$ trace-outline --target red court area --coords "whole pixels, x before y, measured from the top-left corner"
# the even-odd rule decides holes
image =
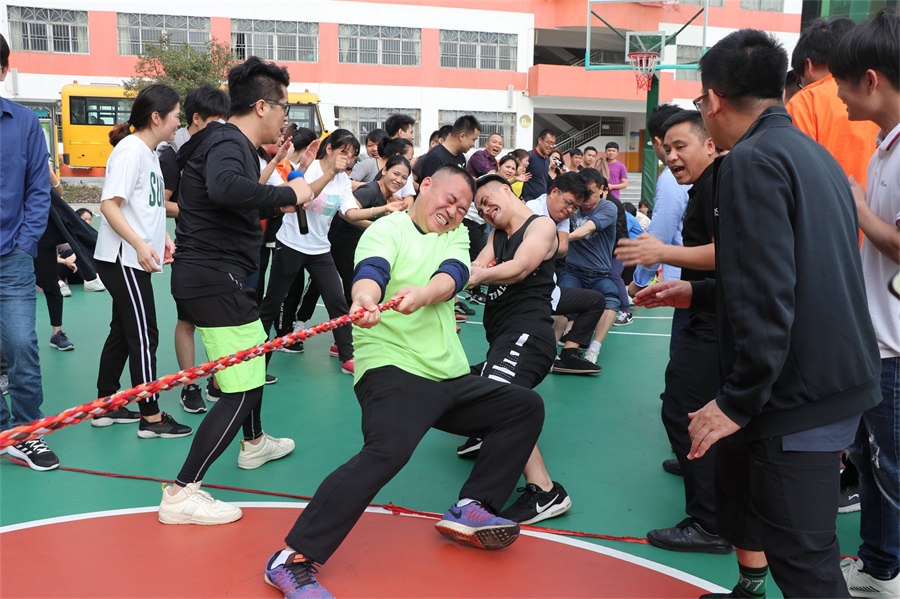
[[[300,507],[268,504],[244,504],[244,517],[236,523],[223,526],[166,526],[158,523],[155,510],[48,523],[17,530],[10,526],[0,536],[0,596],[6,598],[195,597],[276,598],[282,595],[262,580],[267,556],[281,547],[282,539],[299,512]],[[338,551],[320,571],[319,581],[339,598],[460,597],[522,598],[527,597],[695,597],[715,587],[660,566],[663,571],[597,552],[595,545],[523,535],[508,549],[490,552],[458,545],[441,537],[434,529],[434,519],[389,514],[377,509],[367,512]]]

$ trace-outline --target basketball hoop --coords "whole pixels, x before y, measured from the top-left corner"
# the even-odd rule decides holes
[[[652,81],[656,70],[656,65],[660,55],[658,52],[632,52],[628,54],[628,61],[633,67],[636,78],[638,90],[650,91],[652,85]]]

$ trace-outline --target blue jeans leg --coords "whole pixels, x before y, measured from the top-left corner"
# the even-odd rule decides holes
[[[900,357],[882,358],[882,402],[863,414],[857,436],[851,451],[851,457],[859,470],[861,509],[860,535],[863,542],[858,553],[864,564],[866,571],[878,577],[890,576],[900,570],[900,471],[898,467],[900,447]]]
[[[10,410],[5,397],[0,402],[0,431],[43,418],[40,408],[43,401],[42,384],[35,321],[36,300],[33,256],[17,248],[0,258],[0,350],[8,363]]]

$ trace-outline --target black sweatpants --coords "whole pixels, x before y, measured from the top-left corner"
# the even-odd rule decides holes
[[[665,390],[662,397],[662,420],[671,446],[682,469],[685,494],[685,510],[688,515],[696,519],[705,530],[715,534],[717,530],[715,515],[715,444],[701,459],[687,460],[691,445],[688,429],[690,422],[688,414],[700,409],[716,396],[720,382],[720,371],[716,324],[696,317],[691,319],[691,324],[682,330],[678,344],[665,372]]]
[[[513,491],[541,431],[544,414],[543,400],[535,391],[471,375],[443,381],[434,381],[408,373],[396,367],[388,366],[366,371],[354,387],[362,412],[363,449],[324,480],[286,538],[287,544],[316,562],[325,563],[339,546],[380,489],[392,479],[408,461],[422,438],[432,428],[464,436],[475,436],[484,438],[481,450],[470,475],[458,496],[476,500],[498,513]]]
[[[560,298],[552,314],[566,316],[574,314],[575,316],[571,330],[561,340],[566,341],[572,341],[583,347],[587,347],[593,339],[593,333],[599,320],[605,309],[605,296],[600,292],[590,289],[583,289],[572,287],[560,287]]]
[[[354,261],[355,255],[355,251],[358,245],[358,239],[351,239],[344,237],[336,237],[332,242],[331,253],[338,273],[342,283],[342,287],[348,306],[352,304],[352,297],[351,292],[355,266]]]
[[[782,436],[750,441],[743,429],[718,442],[716,458],[716,498],[718,534],[736,546],[746,550],[765,551],[772,576],[785,597],[850,597],[839,567],[840,550],[836,532],[836,522],[839,493],[839,452],[782,451]]]
[[[282,303],[295,279],[302,276],[302,269],[307,270],[321,293],[330,318],[338,317],[348,313],[349,307],[344,297],[341,283],[331,255],[327,253],[318,255],[308,255],[297,251],[277,241],[267,293],[260,306],[260,316],[264,329],[268,334],[279,312]],[[334,328],[333,335],[338,348],[339,357],[342,362],[353,358],[352,335],[349,326]]]
[[[122,265],[118,258],[115,264],[96,260],[96,268],[112,299],[112,315],[109,334],[101,352],[97,383],[98,397],[104,397],[117,392],[120,388],[120,379],[127,359],[129,366],[132,387],[156,379],[156,354],[158,339],[155,305],[150,273]],[[151,416],[159,413],[158,398],[157,394],[137,402],[142,416]]]

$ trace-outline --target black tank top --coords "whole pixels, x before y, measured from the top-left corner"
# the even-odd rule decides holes
[[[555,345],[555,337],[552,329],[551,294],[555,286],[553,260],[543,260],[534,272],[521,281],[508,285],[489,285],[484,315],[484,324],[488,342],[492,343],[496,337],[509,332],[527,333]],[[521,244],[528,226],[537,218],[548,218],[533,214],[510,238],[501,230],[494,230],[493,247],[497,265],[512,260]]]

